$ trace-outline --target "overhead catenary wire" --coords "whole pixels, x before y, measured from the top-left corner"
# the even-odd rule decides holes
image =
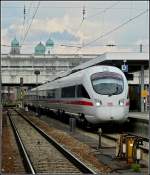
[[[29,19],[31,8],[33,1],[31,1],[29,5],[29,7],[27,13],[27,21],[28,19],[27,23],[28,25],[29,21],[28,23]]]
[[[129,15],[129,19],[132,18],[133,8],[133,1],[130,2]]]
[[[90,45],[100,39],[107,36],[108,35],[109,35],[121,28],[130,22],[143,15],[149,11],[148,9],[147,9],[143,11],[137,15],[132,18],[128,19],[128,20],[121,24],[109,31],[101,35],[95,39],[85,44],[80,48],[77,50],[76,51],[76,52],[89,45]]]
[[[82,25],[84,21],[85,20],[90,19],[88,18],[94,17],[102,13],[106,12],[106,11],[111,9],[112,8],[116,5],[120,3],[120,1],[116,2],[110,6],[106,7],[103,11],[99,11],[101,12],[95,14],[88,17],[85,17],[86,11],[85,6],[83,6],[83,17],[81,22],[76,32],[76,34],[77,34]]]
[[[24,33],[24,31],[26,19],[26,6],[24,1],[23,14],[23,20],[22,31],[21,35],[23,39]]]
[[[70,46],[66,46],[66,47],[70,47]],[[41,6],[40,6],[41,9]],[[35,8],[35,6],[34,7]],[[80,7],[80,8],[82,8]],[[102,8],[102,9],[104,9]],[[72,47],[72,46],[71,47]]]
[[[28,27],[26,31],[23,39],[22,42],[21,46],[22,46],[26,38],[31,27],[33,21],[36,15],[40,5],[40,0],[37,5],[37,7],[34,14],[33,15],[31,22]]]
[[[112,8],[120,3],[120,1],[118,1],[112,4],[112,5],[107,7],[103,10],[97,13],[86,18],[84,19],[86,19],[89,18],[87,19],[92,18],[96,16],[106,12],[108,10],[112,9]]]
[[[76,31],[75,35],[78,33],[85,19],[85,12],[86,14],[85,6],[83,6],[82,15],[82,20],[80,24],[79,25],[79,26]]]
[[[79,48],[82,46],[71,44],[61,43],[57,44],[59,43],[55,43],[55,45],[65,47],[74,47]],[[33,44],[24,44],[21,46],[32,47],[33,47]],[[7,44],[1,44],[2,47],[11,47],[11,45]],[[36,43],[37,42],[33,43],[36,44]],[[20,45],[19,47],[21,47]]]
[[[48,5],[46,6],[42,6],[39,8],[56,8],[60,9],[58,8],[62,9],[60,8],[64,9],[62,8],[67,9],[65,8],[71,9],[69,8],[76,9],[80,9],[83,7],[81,6],[56,6]],[[1,8],[22,8],[22,6],[8,6],[4,5],[6,6],[2,5]],[[86,5],[87,8],[90,9],[103,9],[101,10],[105,9],[101,7],[93,7],[90,5],[91,6]],[[127,7],[121,7],[117,8],[112,8],[115,10],[129,10],[129,8]],[[133,10],[140,10],[137,8],[133,8]],[[36,8],[36,6],[33,6],[33,8]]]
[[[116,45],[110,44],[101,44],[97,46],[102,47],[106,47],[107,46],[111,47],[115,46],[120,47],[135,47],[140,45],[138,44],[114,44]],[[79,48],[83,47],[79,45],[75,45],[63,44],[64,43],[60,44],[55,43],[55,45],[65,47],[72,47]],[[1,44],[1,47],[11,47],[11,45],[7,44]],[[29,44],[23,44],[23,46],[29,47],[33,47],[33,45]],[[149,47],[149,44],[142,44],[142,46]]]
[[[26,9],[26,25],[23,27],[25,32],[26,30],[27,32],[28,25],[29,27],[30,19],[31,9],[33,2],[34,1],[30,2],[28,9],[27,11]],[[34,12],[33,10],[33,12],[32,15]],[[32,21],[32,18],[31,19]]]
[[[86,18],[88,17],[85,17],[86,12],[85,7],[84,5],[83,8],[83,17],[81,22],[75,34],[76,36],[79,31],[84,21],[85,20],[90,19],[88,18],[94,17],[103,13],[107,11],[108,10],[109,10],[121,2],[119,1],[120,2],[116,2],[110,6],[106,7],[103,11],[100,11],[100,12],[90,16],[91,17]],[[82,45],[84,45],[84,42],[82,42]],[[80,46],[79,48],[81,48]]]

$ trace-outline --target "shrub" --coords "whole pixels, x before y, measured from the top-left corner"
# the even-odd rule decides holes
[[[132,166],[131,167],[134,172],[140,172],[140,165],[138,164],[132,164]]]

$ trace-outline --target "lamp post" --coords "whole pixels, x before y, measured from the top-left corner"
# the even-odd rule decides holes
[[[23,107],[23,77],[20,77],[20,100],[21,102],[20,103],[22,109]]]
[[[36,76],[36,94],[37,104],[36,111],[36,115],[38,115],[38,99],[39,101],[38,94],[38,86],[37,88],[38,84],[38,75],[40,75],[40,71],[39,70],[35,70],[34,73]]]

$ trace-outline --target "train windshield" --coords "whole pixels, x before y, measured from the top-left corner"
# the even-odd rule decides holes
[[[93,84],[93,89],[94,89],[96,93],[104,95],[109,95],[109,96],[113,95],[117,95],[123,92],[123,78],[120,74],[112,72],[98,72],[100,73],[96,73],[91,76],[92,86]]]

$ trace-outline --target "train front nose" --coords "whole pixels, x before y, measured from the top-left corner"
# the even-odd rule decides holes
[[[99,122],[107,122],[111,121],[116,122],[123,122],[128,119],[129,105],[129,100],[124,98],[119,97],[121,96],[116,97],[112,96],[110,97],[108,97],[102,100],[95,99],[96,115]]]
[[[128,110],[127,108],[115,107],[108,108],[106,107],[102,107],[98,109],[97,112],[97,117],[99,121],[104,122],[114,121],[115,122],[122,122],[126,120],[128,116]]]

